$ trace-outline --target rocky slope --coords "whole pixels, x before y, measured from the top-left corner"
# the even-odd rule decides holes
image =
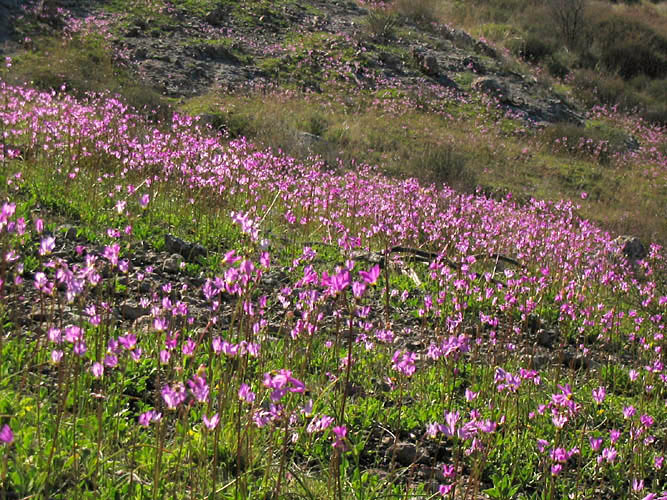
[[[167,95],[173,97],[200,95],[212,89],[238,90],[276,84],[321,92],[327,79],[343,80],[349,85],[348,91],[373,91],[389,86],[445,95],[455,92],[463,99],[478,92],[495,99],[508,114],[534,122],[582,122],[581,114],[561,96],[539,83],[535,77],[519,74],[503,55],[483,41],[475,39],[462,30],[439,24],[428,24],[363,7],[353,0],[283,0],[274,2],[194,2],[172,1],[157,9],[124,6],[122,2],[95,2],[86,6],[73,2],[62,1],[50,6],[53,15],[61,15],[66,28],[100,33],[111,42],[118,57],[146,81]],[[21,13],[15,1],[3,0],[1,7],[15,18]]]

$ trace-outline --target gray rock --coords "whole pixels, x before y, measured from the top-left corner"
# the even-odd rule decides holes
[[[620,236],[614,240],[619,244],[621,252],[633,266],[638,260],[644,259],[647,255],[647,250],[643,243],[639,238],[633,236],[626,235]]]
[[[422,47],[418,46],[412,46],[411,51],[412,55],[423,73],[429,76],[436,76],[441,72],[437,58],[433,52]]]
[[[134,321],[141,317],[149,314],[149,309],[141,307],[138,303],[128,300],[121,304],[120,309],[120,313],[122,317],[129,320]]]
[[[631,151],[632,152],[636,151],[640,148],[640,144],[638,140],[633,136],[632,135],[628,135],[624,140],[624,147],[625,147],[627,151]]]
[[[180,265],[183,260],[181,255],[177,254],[173,254],[163,262],[163,269],[170,272],[174,273],[180,271]]]
[[[378,57],[381,62],[385,65],[392,68],[400,68],[402,64],[401,58],[392,53],[386,52],[381,52]]]
[[[562,362],[563,366],[576,370],[586,370],[592,367],[592,362],[590,358],[572,349],[568,349],[563,352],[562,357]]]
[[[353,250],[350,257],[354,260],[368,262],[372,264],[379,264],[382,268],[384,264],[384,255],[380,252],[371,252],[369,253],[362,250]]]
[[[206,17],[206,21],[210,24],[214,26],[222,26],[228,18],[228,9],[223,5],[218,5],[215,9],[208,13]]]
[[[427,54],[424,58],[421,64],[422,70],[426,75],[433,76],[437,76],[440,71],[438,61],[436,57],[432,54]]]
[[[540,317],[535,314],[530,314],[526,320],[526,326],[529,333],[533,334],[537,332],[540,328],[542,324]]]
[[[165,247],[167,251],[173,254],[178,254],[188,260],[194,260],[200,257],[205,257],[207,254],[207,250],[201,245],[195,243],[191,243],[169,234],[165,235]]]
[[[296,140],[300,147],[310,152],[316,145],[321,144],[326,144],[327,142],[318,135],[303,131],[296,131]]]
[[[541,329],[537,333],[537,343],[541,346],[547,348],[552,348],[555,342],[558,338],[558,332],[553,330]]]
[[[538,371],[542,369],[548,365],[550,360],[548,356],[544,355],[537,355],[532,358],[532,367],[533,369]]]
[[[494,77],[483,76],[485,77],[480,77],[473,81],[472,88],[477,91],[490,96],[505,104],[513,102],[512,101],[509,87],[502,81]]]
[[[397,463],[403,466],[408,466],[418,462],[423,462],[428,458],[424,450],[417,447],[414,443],[406,442],[398,442],[388,448],[385,455],[387,459],[391,460],[395,459]]]
[[[59,230],[63,235],[66,240],[75,241],[77,240],[77,235],[78,231],[77,228],[71,225],[62,225],[64,226],[60,226]]]

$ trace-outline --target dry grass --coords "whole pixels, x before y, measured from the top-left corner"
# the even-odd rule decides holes
[[[398,177],[416,177],[425,182],[445,183],[465,191],[474,191],[478,186],[488,193],[514,193],[515,198],[572,199],[582,204],[582,215],[596,220],[611,230],[638,235],[648,240],[667,243],[667,216],[663,202],[667,192],[657,183],[641,176],[630,169],[582,154],[577,156],[553,149],[551,144],[558,127],[544,133],[519,136],[501,131],[511,129],[511,122],[491,122],[470,105],[462,105],[455,120],[419,111],[407,111],[398,117],[378,108],[339,103],[331,95],[326,99],[315,96],[284,95],[267,97],[217,95],[212,94],[187,101],[183,110],[193,113],[207,113],[235,134],[247,136],[256,143],[284,151],[302,161],[317,155],[334,168],[340,163],[347,166],[362,162],[380,166],[388,174]],[[588,134],[597,137],[601,132],[586,129]],[[582,192],[589,193],[586,201],[580,198]]]

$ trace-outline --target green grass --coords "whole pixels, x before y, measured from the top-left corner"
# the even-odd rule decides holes
[[[601,120],[591,121],[583,128],[566,125],[553,125],[540,132],[524,130],[520,123],[497,117],[480,104],[439,103],[449,114],[441,116],[429,111],[404,110],[399,112],[400,119],[387,118],[394,113],[385,111],[409,96],[404,91],[385,89],[366,96],[347,97],[289,96],[258,97],[211,94],[193,98],[183,103],[181,110],[192,113],[211,114],[216,117],[216,125],[229,129],[233,136],[245,135],[263,145],[280,149],[303,159],[314,153],[335,165],[338,158],[348,165],[355,161],[379,165],[388,173],[399,177],[415,175],[426,181],[449,184],[472,191],[479,185],[491,192],[514,192],[516,196],[552,199],[567,198],[578,200],[582,205],[582,214],[621,232],[629,231],[645,238],[663,241],[667,233],[662,216],[661,207],[665,186],[639,175],[632,184],[626,181],[634,173],[622,164],[611,164],[610,156],[616,151],[623,150],[630,135],[615,124]],[[597,157],[588,151],[554,149],[554,140],[566,136],[574,144],[583,139],[609,142],[608,152]],[[322,137],[314,142],[302,139],[302,131]],[[625,218],[632,211],[643,214],[631,223]],[[372,105],[372,100],[380,98],[381,105]],[[587,200],[581,200],[581,192],[589,194]]]
[[[507,418],[499,432],[483,436],[484,449],[465,455],[463,441],[441,437],[427,442],[440,463],[462,463],[464,475],[477,479],[491,498],[509,498],[514,487],[522,490],[522,498],[537,498],[553,484],[545,457],[535,451],[536,438],[583,450],[588,467],[563,478],[552,498],[618,496],[628,490],[627,470],[616,465],[590,466],[593,458],[581,430],[624,428],[623,409],[631,404],[665,422],[664,388],[651,379],[657,398],[629,379],[626,368],[608,363],[592,374],[550,365],[541,371],[544,383],[533,388],[526,380],[518,394],[500,394],[493,383],[496,366],[515,372],[525,366],[522,352],[474,347],[469,358],[442,360],[408,379],[390,368],[392,354],[400,345],[379,344],[371,357],[360,343],[352,348],[356,361],[349,374],[357,389],[347,398],[342,382],[331,380],[348,348],[344,319],[355,299],[348,293],[316,307],[323,317],[318,334],[293,340],[288,332],[303,311],[281,316],[279,302],[268,304],[281,324],[268,327],[266,348],[260,359],[215,357],[201,349],[192,357],[175,354],[170,363],[156,363],[160,342],[146,343],[148,333],[136,327],[145,356],[135,364],[126,355],[120,369],[95,380],[80,358],[68,354],[61,364],[51,364],[43,329],[62,323],[62,307],[79,314],[91,352],[103,353],[109,338],[125,334],[109,314],[98,328],[84,320],[87,302],[112,309],[136,290],[116,272],[67,306],[57,293],[35,304],[46,317],[42,324],[25,329],[18,314],[0,303],[0,425],[11,421],[16,437],[10,448],[0,444],[0,458],[8,457],[8,476],[2,479],[20,499],[36,494],[51,498],[177,498],[213,496],[225,499],[274,497],[281,487],[280,498],[331,499],[336,491],[344,498],[366,499],[429,497],[428,478],[416,477],[416,465],[392,467],[384,438],[423,444],[425,427],[451,409],[479,411],[482,419]],[[310,162],[322,157],[331,169],[371,162],[395,177],[417,176],[421,181],[505,194],[511,190],[519,201],[528,197],[581,200],[580,213],[617,230],[664,242],[667,234],[663,214],[667,186],[633,170],[648,166],[616,164],[610,157],[556,147],[553,139],[608,141],[614,149],[622,148],[629,127],[606,117],[587,122],[585,129],[556,125],[540,131],[526,129],[473,99],[468,102],[443,102],[394,88],[360,92],[340,81],[330,82],[314,66],[298,66],[310,50],[365,64],[335,37],[317,34],[287,37],[298,49],[291,58],[265,58],[257,64],[291,92],[242,95],[211,93],[181,101],[179,111],[204,115],[215,126]],[[30,223],[42,216],[50,233],[71,222],[92,247],[111,243],[107,228],[134,227],[122,240],[121,256],[128,257],[140,244],[159,252],[168,233],[203,245],[211,252],[207,258],[186,264],[186,277],[218,276],[228,267],[221,258],[230,248],[250,256],[259,253],[228,217],[248,201],[240,195],[214,196],[204,189],[193,193],[175,182],[155,185],[146,211],[132,198],[126,215],[118,215],[108,193],[145,183],[145,175],[118,177],[122,164],[100,151],[80,161],[81,174],[70,180],[65,157],[54,157],[34,147],[0,169],[0,195],[18,202],[17,214]],[[35,40],[36,49],[17,55],[12,72],[3,71],[3,78],[32,80],[42,88],[65,86],[77,95],[104,90],[128,94],[133,105],[165,102],[116,65],[101,39],[87,36],[61,44],[47,38]],[[345,423],[356,431],[348,437],[346,453],[332,453],[330,430],[325,439],[307,435],[304,423],[290,435],[280,426],[255,429],[235,392],[241,382],[261,379],[262,374],[288,365],[307,385],[316,412],[339,413],[341,400],[346,401]],[[382,323],[385,290],[396,290],[389,317],[399,333],[408,328],[441,335],[455,310],[450,301],[437,308],[442,316],[420,315],[426,293],[436,298],[441,286],[423,263],[407,262],[421,284],[391,268],[359,303],[376,306],[371,318]],[[190,376],[203,364],[224,420],[218,431],[207,431],[200,420],[209,408],[199,406],[165,412],[163,423],[140,429],[136,419],[158,399],[162,383]],[[321,239],[323,229],[314,220],[302,227],[285,225],[277,194],[261,192],[255,202],[263,208],[274,267],[285,270],[291,284],[303,276],[305,263],[293,264],[307,242]],[[175,318],[180,338],[219,335],[234,341],[251,338],[252,317],[244,313],[244,302],[255,302],[266,292],[257,285],[242,297],[220,296],[222,322],[208,331],[207,317],[193,327]],[[562,383],[573,384],[575,400],[585,407],[566,431],[555,430],[548,415],[528,415],[540,401],[546,403]],[[597,340],[598,326],[579,334],[579,320],[559,323],[565,341],[611,351],[635,325],[628,317],[608,343]],[[229,3],[235,16],[250,27],[260,25],[255,15],[268,15],[276,29],[284,30],[283,3],[259,2],[249,4]],[[496,304],[471,296],[458,298],[465,303],[466,332],[487,347],[489,332],[479,321],[479,312],[497,313]],[[0,250],[16,248],[25,253],[25,275],[47,268],[38,252],[40,236],[0,240]],[[314,270],[332,272],[346,260],[339,247],[308,243],[317,250]],[[553,325],[559,316],[558,285],[540,295],[539,317]],[[651,457],[631,454],[630,470],[662,488],[665,482],[650,467]],[[504,316],[498,332],[502,344],[527,324],[516,309]],[[602,288],[585,292],[590,304],[612,301],[625,312],[636,297],[608,297]],[[201,17],[215,4],[183,0],[177,7]],[[599,407],[590,402],[591,390],[601,384],[608,386],[608,398]],[[214,42],[238,58],[249,57],[228,39]],[[313,82],[328,92],[321,95],[290,91]],[[285,400],[288,409],[298,411],[304,401],[295,393]],[[18,171],[24,176],[16,193],[7,183]],[[147,16],[148,5],[139,2],[130,16]],[[456,83],[467,89],[474,74],[460,74]],[[492,271],[494,263],[477,262],[474,272]],[[505,26],[493,26],[488,33],[505,37]],[[407,57],[403,52],[379,44],[376,49]],[[475,401],[465,399],[466,388],[480,393]],[[656,439],[665,441],[665,428],[657,424]],[[355,231],[354,215],[340,221]],[[176,302],[179,291],[160,293]],[[635,346],[633,360],[646,355]],[[602,485],[597,476],[602,468],[607,474]],[[335,308],[343,315],[340,321],[330,315]],[[484,279],[476,279],[472,286],[486,287]],[[156,20],[158,29],[173,19]],[[305,141],[303,131],[318,137]],[[119,12],[126,2],[112,3]],[[439,468],[431,474],[442,482]],[[306,207],[296,217],[309,215]]]

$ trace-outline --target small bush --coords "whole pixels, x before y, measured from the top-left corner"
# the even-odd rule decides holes
[[[552,55],[554,51],[554,47],[542,38],[534,35],[530,35],[523,39],[513,39],[508,42],[508,47],[513,54],[514,55],[527,61],[537,63]]]
[[[401,15],[406,17],[418,24],[425,25],[429,25],[438,20],[438,2],[435,0],[396,0],[393,5],[396,12]]]
[[[622,77],[627,80],[641,74],[645,74],[652,77],[658,77],[664,75],[667,71],[667,59],[662,55],[656,52],[650,47],[635,43],[627,43],[620,41],[603,51],[601,61],[604,66],[611,71],[615,71]]]
[[[595,158],[600,164],[608,164],[613,154],[627,150],[631,138],[624,132],[618,129],[601,124],[588,127],[581,127],[567,123],[557,123],[549,126],[543,131],[543,138],[545,143],[556,152],[565,151],[572,155],[585,157],[589,156]]]
[[[304,121],[303,126],[304,131],[314,135],[320,137],[324,135],[329,125],[326,117],[321,113],[317,111],[313,111],[312,113],[308,115]]]
[[[565,78],[569,73],[569,68],[556,57],[551,55],[546,61],[546,66],[548,71],[551,76],[558,78]]]
[[[645,74],[651,77],[660,77],[667,74],[667,38],[659,34],[649,26],[638,20],[615,15],[599,23],[595,31],[595,37],[600,53],[599,60],[609,71],[616,72],[622,77],[627,80],[641,74]]]
[[[667,126],[667,104],[661,103],[650,107],[642,113],[642,117],[646,120],[663,126]]]
[[[472,191],[476,186],[476,177],[473,171],[467,168],[467,158],[463,153],[456,151],[451,144],[428,145],[422,154],[414,156],[411,167],[414,173],[421,178],[440,184],[445,184],[466,191]]]
[[[568,47],[573,48],[577,46],[583,32],[585,25],[586,0],[546,0],[551,22],[553,22],[563,41]]]
[[[395,32],[398,22],[398,18],[396,14],[385,9],[381,9],[377,8],[370,11],[365,21],[366,30],[370,38],[378,42],[383,43],[393,39],[395,36]]]
[[[578,98],[588,106],[599,104],[612,105],[621,104],[626,105],[627,87],[621,78],[617,76],[606,76],[589,69],[576,71],[573,83]]]
[[[65,42],[49,37],[40,38],[34,41],[33,51],[23,53],[15,59],[15,64],[10,77],[12,83],[21,84],[30,80],[39,89],[57,91],[63,87],[78,97],[82,97],[89,93],[98,93],[107,91],[113,93],[122,93],[127,103],[138,110],[156,110],[152,115],[159,119],[169,115],[168,107],[164,98],[153,88],[140,82],[125,68],[117,65],[113,57],[111,50],[101,38],[94,36],[74,38]]]

